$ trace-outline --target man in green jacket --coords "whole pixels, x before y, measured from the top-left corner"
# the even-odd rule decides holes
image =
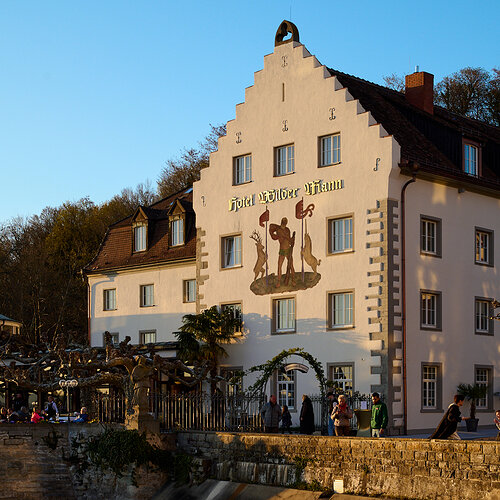
[[[381,401],[379,393],[375,392],[372,395],[372,401],[371,426],[371,433],[372,437],[383,437],[385,434],[388,421],[388,415],[387,408],[386,404]]]

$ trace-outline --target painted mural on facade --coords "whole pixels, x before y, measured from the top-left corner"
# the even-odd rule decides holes
[[[264,242],[259,230],[254,230],[250,238],[255,241],[257,259],[254,268],[254,279],[250,286],[251,291],[257,295],[262,295],[303,290],[314,287],[320,280],[322,275],[318,273],[318,267],[322,262],[313,255],[312,239],[307,227],[307,218],[313,217],[314,204],[310,204],[304,207],[303,199],[295,205],[295,217],[289,221],[287,217],[282,217],[279,223],[270,221],[271,215],[268,207],[259,218],[259,226],[264,229]],[[298,231],[294,230],[295,220],[300,221]],[[296,242],[298,238],[300,246],[296,249]],[[294,256],[298,255],[299,259],[294,262]],[[311,270],[305,270],[307,265]]]

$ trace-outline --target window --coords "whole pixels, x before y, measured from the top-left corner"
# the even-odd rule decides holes
[[[273,332],[278,333],[295,332],[295,298],[284,298],[282,299],[275,299],[273,302]]]
[[[241,252],[241,236],[240,235],[236,236],[230,236],[222,238],[222,268],[231,268],[241,266]]]
[[[275,176],[281,176],[289,174],[294,172],[294,144],[275,148]]]
[[[351,217],[331,219],[328,222],[328,230],[329,252],[331,254],[345,252],[353,250],[353,218]]]
[[[176,246],[184,244],[184,220],[183,216],[173,216],[170,221],[171,239],[171,245]]]
[[[196,301],[196,280],[184,280],[183,283],[183,301],[186,303],[191,303]]]
[[[474,380],[477,385],[484,386],[488,388],[488,389],[484,397],[476,399],[476,408],[479,410],[492,410],[493,389],[491,381],[492,381],[492,367],[480,366],[475,366],[475,375]]]
[[[340,134],[335,134],[320,138],[320,165],[321,167],[335,164],[341,162],[340,147]]]
[[[353,312],[354,300],[354,292],[342,292],[340,293],[330,293],[328,296],[328,304],[329,314],[328,327],[333,329],[342,328],[352,328],[354,325],[354,316]]]
[[[242,308],[241,303],[232,303],[230,304],[223,304],[221,307],[222,311],[231,311],[233,315],[233,317],[239,321],[239,325],[235,326],[235,333],[241,333],[242,329]]]
[[[441,365],[437,363],[422,363],[421,368],[421,407],[423,411],[441,411]]]
[[[475,228],[475,263],[478,264],[493,266],[493,232],[485,229],[479,228]]]
[[[287,405],[289,410],[296,410],[296,370],[289,370],[291,371],[284,372],[278,371],[277,382],[278,404],[282,407],[283,405]]]
[[[103,310],[107,311],[116,310],[116,289],[106,289],[103,293]]]
[[[149,331],[142,331],[140,332],[140,336],[141,344],[145,344],[156,343],[156,330],[153,330]]]
[[[477,176],[479,172],[478,171],[478,160],[479,156],[478,151],[479,153],[478,147],[474,145],[466,143],[464,146],[464,172],[470,175]]]
[[[222,367],[221,370],[221,374],[224,378],[226,382],[225,385],[225,392],[228,397],[236,397],[239,395],[243,394],[243,381],[241,375],[242,370],[243,372],[243,367]]]
[[[490,319],[493,315],[492,305],[490,300],[483,298],[475,297],[475,333],[477,334],[494,335],[494,328],[493,321],[494,320]]]
[[[147,228],[146,224],[138,224],[133,227],[134,237],[134,252],[145,251],[147,247]]]
[[[112,346],[113,345],[116,346],[119,344],[119,333],[117,332],[113,332],[111,334],[110,332]],[[105,336],[103,333],[103,347],[106,345]]]
[[[149,307],[154,306],[154,287],[153,283],[148,285],[144,285],[140,286],[140,307]]]
[[[339,364],[335,363],[329,365],[329,379],[333,382],[333,386],[340,391],[345,394],[352,395],[354,386],[354,381],[353,377],[354,373],[354,363],[349,363]]]
[[[422,329],[441,329],[441,295],[439,292],[421,291],[420,296],[421,326]]]
[[[421,248],[421,252],[424,254],[436,256],[441,257],[441,219],[433,218],[426,216],[421,216],[420,230]]]
[[[246,183],[252,181],[252,168],[251,155],[247,155],[234,158],[233,175],[233,185],[237,185]]]

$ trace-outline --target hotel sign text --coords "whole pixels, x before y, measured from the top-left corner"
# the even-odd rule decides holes
[[[259,204],[268,204],[284,200],[298,197],[301,188],[288,188],[280,188],[261,191],[257,196]],[[303,188],[306,195],[310,196],[325,192],[338,190],[344,188],[344,179],[340,179],[332,181],[315,180],[305,183]],[[228,202],[228,210],[236,212],[241,209],[247,207],[256,205],[256,195],[252,194],[244,197],[232,197]]]

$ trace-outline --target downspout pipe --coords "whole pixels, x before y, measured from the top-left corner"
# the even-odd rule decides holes
[[[416,181],[416,174],[419,166],[415,163],[411,165],[412,174],[412,178],[405,183],[401,190],[401,276],[401,288],[402,310],[402,330],[403,384],[403,431],[406,436],[407,432],[407,373],[406,334],[407,330],[406,325],[406,246],[405,235],[406,231],[405,212],[406,190],[408,186]]]

